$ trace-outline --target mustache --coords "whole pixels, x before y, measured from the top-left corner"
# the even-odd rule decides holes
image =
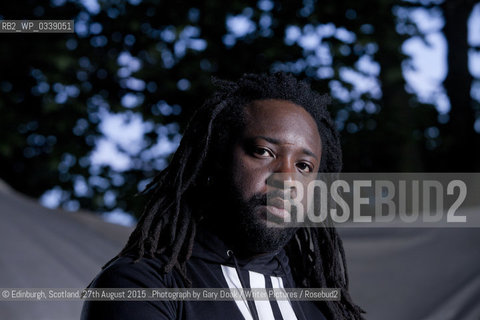
[[[285,198],[285,194],[283,191],[279,190],[275,190],[264,194],[256,194],[251,197],[248,202],[248,205],[251,207],[262,206],[260,205],[266,206],[267,204],[268,199],[278,198],[283,199]]]

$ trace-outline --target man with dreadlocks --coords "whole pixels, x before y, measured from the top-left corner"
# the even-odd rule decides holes
[[[298,301],[280,300],[266,301],[238,300],[209,302],[201,301],[86,301],[81,319],[226,319],[335,319],[362,319],[362,310],[353,303],[348,292],[348,280],[342,243],[331,222],[320,228],[271,228],[267,226],[267,216],[281,216],[285,209],[267,204],[267,195],[275,191],[267,180],[277,172],[292,176],[317,172],[340,172],[342,164],[338,134],[326,108],[329,99],[312,91],[308,84],[284,73],[258,75],[247,74],[235,82],[216,81],[217,91],[194,115],[169,166],[151,182],[146,191],[150,197],[136,228],[131,235],[124,249],[106,265],[89,287],[96,288],[340,288],[341,301]]]

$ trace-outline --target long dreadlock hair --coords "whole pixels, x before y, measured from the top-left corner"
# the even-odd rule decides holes
[[[213,80],[218,89],[194,114],[185,131],[183,138],[168,167],[155,177],[144,192],[150,196],[137,225],[124,248],[117,257],[127,254],[135,254],[138,260],[146,256],[151,257],[161,255],[166,259],[163,272],[167,273],[175,269],[186,281],[187,285],[192,285],[186,274],[186,263],[191,256],[197,226],[201,217],[195,209],[196,205],[188,194],[198,186],[205,175],[205,171],[212,170],[212,156],[222,150],[228,149],[224,144],[231,142],[242,126],[243,107],[256,100],[275,99],[290,101],[306,109],[316,121],[322,143],[322,154],[319,172],[340,172],[342,166],[341,151],[338,133],[326,108],[330,99],[313,91],[308,84],[284,73],[272,74],[245,74],[236,82]],[[362,310],[353,303],[348,291],[348,279],[345,256],[342,242],[331,221],[327,221],[324,228],[302,228],[297,231],[296,235],[285,247],[291,266],[293,276],[297,284],[303,287],[318,287],[341,288],[341,301],[318,301],[318,306],[329,319],[362,319]]]

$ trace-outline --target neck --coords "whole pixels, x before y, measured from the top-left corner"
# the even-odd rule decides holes
[[[244,259],[250,259],[276,254],[281,250],[281,248],[277,250],[273,251],[265,252],[255,252],[248,249],[245,245],[245,240],[240,237],[230,230],[227,230],[223,227],[218,225],[207,220],[203,220],[198,226],[206,231],[211,233],[219,238],[223,241],[228,249],[232,250],[237,258]]]

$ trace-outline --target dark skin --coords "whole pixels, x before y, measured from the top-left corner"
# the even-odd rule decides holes
[[[288,101],[271,99],[257,101],[245,106],[245,126],[241,135],[234,145],[230,169],[233,189],[237,199],[235,203],[236,208],[229,208],[225,210],[234,210],[238,208],[237,221],[233,216],[230,228],[238,229],[232,233],[230,242],[235,241],[237,249],[243,251],[243,255],[254,255],[281,249],[293,235],[294,231],[280,228],[268,228],[267,214],[282,214],[278,209],[260,201],[252,200],[278,189],[272,183],[272,174],[281,173],[281,178],[273,176],[273,180],[277,179],[288,180],[305,180],[319,170],[321,155],[321,140],[315,120],[304,108]],[[269,243],[267,246],[259,243],[263,241]],[[243,207],[243,203],[250,204]]]

